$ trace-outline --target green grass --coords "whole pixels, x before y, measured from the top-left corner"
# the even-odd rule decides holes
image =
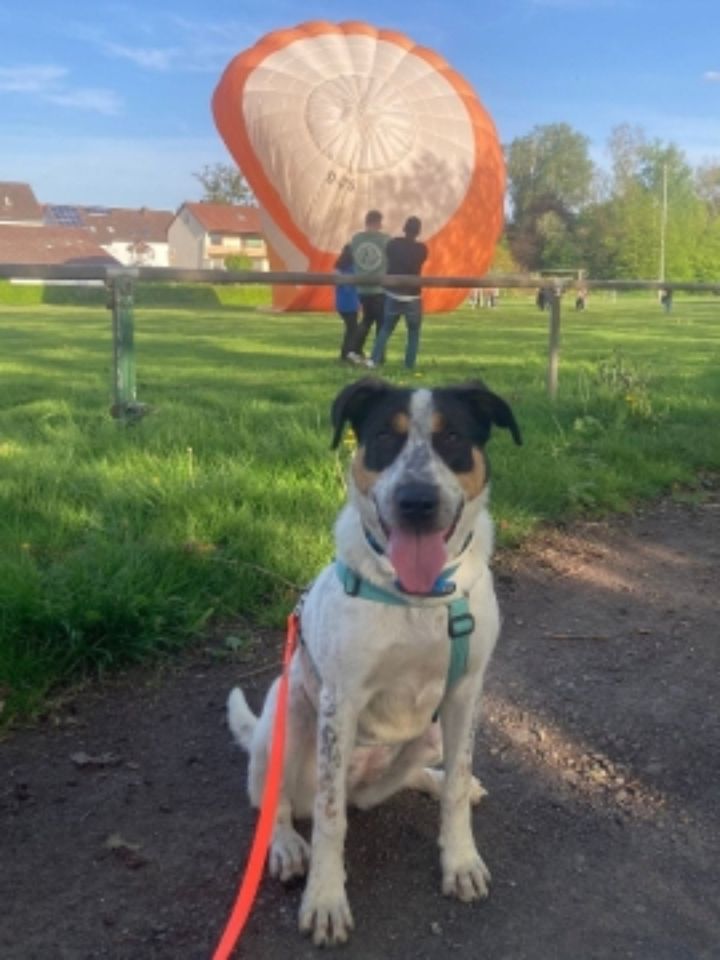
[[[6,705],[0,719],[33,713],[51,692],[75,679],[177,648],[215,619],[241,615],[252,623],[281,623],[295,596],[291,583],[305,584],[332,554],[331,524],[342,498],[348,451],[329,452],[328,410],[336,391],[358,374],[336,363],[341,324],[335,317],[261,314],[245,308],[137,309],[136,334],[139,400],[151,404],[152,414],[131,428],[110,419],[110,315],[99,306],[0,305],[0,698]],[[493,509],[503,543],[518,542],[540,521],[630,508],[636,500],[693,480],[699,471],[720,469],[720,302],[677,299],[671,316],[645,298],[594,299],[585,315],[564,311],[559,396],[553,405],[545,396],[547,320],[527,298],[506,299],[496,311],[462,311],[426,320],[416,385],[446,383],[480,376],[512,403],[526,442],[518,449],[503,430],[494,434],[490,447],[494,478]],[[388,379],[409,382],[399,364],[405,333],[399,328],[391,343]]]

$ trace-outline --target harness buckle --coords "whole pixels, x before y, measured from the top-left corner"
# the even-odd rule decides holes
[[[448,632],[451,639],[455,640],[469,635],[474,630],[475,624],[475,617],[469,612],[462,612],[448,617]]]
[[[343,584],[345,592],[348,596],[355,597],[359,595],[362,584],[362,578],[354,571],[347,567],[344,572],[343,580]]]

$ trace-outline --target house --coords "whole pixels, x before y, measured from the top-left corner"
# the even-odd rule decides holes
[[[39,226],[43,224],[43,212],[30,185],[26,183],[16,182],[0,182],[0,225],[31,226]]]
[[[30,225],[19,227],[15,224],[0,223],[0,263],[24,264],[81,265],[118,266],[118,261],[104,250],[86,230],[69,227],[38,225]]]
[[[175,215],[171,211],[153,210],[146,208],[134,209],[91,206],[48,205],[44,208],[46,224],[84,229],[89,232],[95,241],[119,263],[129,266],[169,266],[168,229]]]
[[[261,230],[258,208],[214,203],[185,203],[181,206],[171,224],[168,233],[171,265],[179,268],[202,269],[225,269],[227,256],[237,256],[246,258],[250,269],[269,270],[269,263],[267,246]]]

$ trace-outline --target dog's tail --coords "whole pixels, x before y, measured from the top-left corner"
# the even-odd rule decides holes
[[[235,687],[229,695],[227,703],[227,723],[238,744],[248,751],[250,750],[254,731],[257,723],[257,718],[250,708],[243,693],[240,688]]]

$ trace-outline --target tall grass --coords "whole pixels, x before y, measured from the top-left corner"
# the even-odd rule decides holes
[[[122,427],[108,417],[111,349],[108,314],[102,308],[46,306],[0,307],[0,697],[5,717],[34,711],[49,691],[71,679],[177,647],[215,618],[240,614],[259,623],[280,623],[296,593],[332,555],[331,524],[342,498],[347,451],[329,452],[328,409],[335,392],[358,374],[336,362],[341,322],[332,316],[260,314],[247,309],[137,309],[136,330],[139,399],[151,405],[152,413],[134,427]],[[565,312],[558,401],[550,404],[545,389],[547,318],[527,300],[504,301],[497,309],[426,318],[418,374],[408,378],[400,365],[404,332],[394,334],[386,376],[397,383],[433,384],[481,377],[513,404],[526,444],[517,449],[502,430],[493,436],[494,512],[503,541],[517,542],[540,521],[630,507],[635,500],[692,480],[699,470],[720,468],[720,342],[717,303],[677,300],[669,317],[648,299],[595,300],[585,314]]]

